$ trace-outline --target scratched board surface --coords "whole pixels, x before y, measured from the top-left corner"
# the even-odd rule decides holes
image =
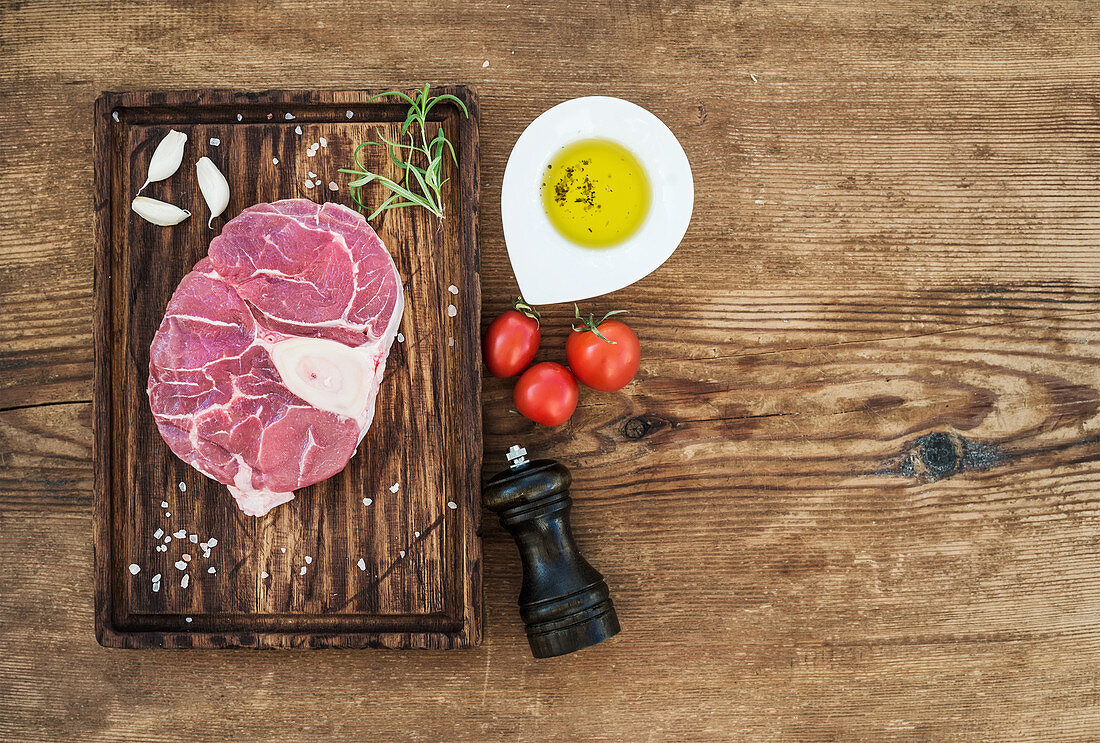
[[[389,211],[371,222],[392,254],[404,283],[406,302],[400,337],[391,350],[373,424],[349,464],[339,475],[297,492],[294,500],[257,519],[240,513],[224,486],[205,477],[172,455],[154,427],[146,393],[150,342],[172,293],[227,220],[254,203],[295,197],[353,205],[340,168],[350,165],[356,144],[373,138],[378,127],[396,138],[405,107],[369,101],[371,92],[189,92],[105,94],[96,103],[97,298],[95,406],[97,636],[104,645],[138,647],[462,647],[480,640],[480,558],[478,494],[481,453],[478,348],[480,296],[477,249],[477,110],[472,92],[454,88],[472,111],[468,120],[453,103],[435,108],[431,129],[442,125],[459,152],[459,167],[451,165],[443,222],[419,208]],[[129,211],[129,201],[143,182],[154,146],[173,128],[189,135],[183,163],[176,175],[147,187],[142,194],[188,208],[194,216],[175,227],[154,227]],[[194,162],[205,154],[226,174],[232,195],[227,211],[211,228],[194,173]],[[371,170],[389,168],[384,151],[367,147],[362,158]]]

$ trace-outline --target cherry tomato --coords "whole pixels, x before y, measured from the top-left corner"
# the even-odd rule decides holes
[[[517,381],[513,396],[516,409],[528,419],[545,426],[557,426],[568,420],[577,406],[579,388],[576,380],[571,372],[560,364],[549,362],[541,362],[527,369]]]
[[[538,312],[522,301],[521,297],[512,302],[514,309],[508,310],[493,320],[486,332],[483,342],[483,355],[487,369],[494,377],[508,377],[518,375],[533,361],[539,346],[541,338]]]
[[[575,332],[571,333],[566,343],[566,353],[570,367],[578,380],[587,386],[602,391],[614,391],[622,388],[632,380],[638,371],[640,360],[640,346],[637,336],[628,326],[618,320],[608,320],[606,315],[598,324],[594,322],[591,315],[586,319],[580,318],[578,309],[574,327]]]

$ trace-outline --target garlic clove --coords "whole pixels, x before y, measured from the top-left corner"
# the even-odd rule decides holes
[[[196,168],[200,190],[210,210],[211,215],[208,221],[208,228],[212,228],[212,220],[223,213],[228,203],[230,196],[229,186],[227,180],[217,167],[209,158],[204,156],[197,161]]]
[[[138,194],[152,182],[161,181],[173,175],[180,167],[187,138],[186,134],[173,129],[165,136],[157,146],[150,161],[147,180],[139,190]]]
[[[146,197],[137,196],[133,199],[131,207],[134,212],[150,223],[161,226],[168,226],[177,224],[190,217],[191,213],[172,204]]]

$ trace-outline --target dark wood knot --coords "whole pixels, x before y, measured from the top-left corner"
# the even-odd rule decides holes
[[[962,439],[958,437],[954,437],[942,432],[934,432],[922,436],[917,442],[915,454],[924,468],[926,475],[934,480],[949,476],[958,470],[964,455],[964,445]]]
[[[651,424],[643,418],[639,417],[635,417],[626,421],[623,428],[623,433],[626,438],[635,440],[644,437],[651,429]]]
[[[926,433],[904,448],[900,454],[888,460],[887,467],[879,470],[880,474],[895,474],[907,477],[914,477],[927,482],[933,482],[967,471],[985,471],[1005,461],[1007,456],[995,445],[967,440],[954,431],[947,431]]]
[[[656,416],[648,415],[640,415],[629,419],[623,424],[622,433],[625,438],[633,440],[638,440],[648,435],[671,425],[670,421]]]

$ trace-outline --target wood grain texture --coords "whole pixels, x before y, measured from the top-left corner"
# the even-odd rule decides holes
[[[232,201],[219,226],[249,205],[290,197],[350,203],[339,167],[346,167],[358,142],[373,140],[379,127],[396,140],[406,107],[370,100],[374,92],[159,92],[107,94],[96,100],[96,189],[95,476],[96,632],[101,644],[119,647],[465,647],[480,642],[480,544],[479,309],[477,233],[477,104],[468,88],[449,88],[467,102],[469,119],[451,102],[433,109],[433,127],[444,126],[463,158],[446,197],[443,223],[422,210],[391,210],[374,222],[403,279],[406,302],[400,337],[391,350],[372,425],[353,459],[340,474],[297,492],[294,500],[262,519],[242,516],[222,485],[201,475],[172,454],[156,431],[146,393],[150,343],[177,283],[206,252],[211,232],[200,216],[206,212],[190,170],[201,154],[212,157],[229,179]],[[183,173],[147,187],[146,194],[190,210],[196,216],[170,229],[152,225],[130,213],[130,197],[144,181],[151,151],[172,127],[189,135]],[[377,149],[359,155],[369,169],[388,172],[385,152]],[[362,198],[385,198],[367,190]],[[464,309],[450,318],[451,305]]]
[[[235,3],[3,3],[0,22],[0,369],[0,739],[106,741],[188,740],[707,741],[1094,741],[1100,738],[1100,473],[1096,402],[1100,394],[1100,20],[1092,3],[761,0],[579,3],[491,1],[374,3],[255,1]],[[644,281],[587,308],[625,308],[644,345],[639,379],[620,394],[585,393],[569,426],[539,431],[509,413],[509,382],[484,380],[485,475],[514,440],[573,469],[576,539],[612,588],[624,633],[597,647],[551,662],[530,659],[514,602],[521,578],[513,543],[491,518],[484,522],[485,640],[480,648],[453,653],[332,650],[321,653],[127,653],[98,647],[92,629],[91,475],[92,281],[91,103],[102,90],[197,87],[326,89],[407,86],[426,81],[476,83],[481,101],[483,318],[501,312],[515,288],[500,231],[499,188],[509,149],[531,118],[564,98],[595,93],[625,96],[660,115],[686,147],[697,185],[696,212],[684,243],[668,263]],[[547,311],[543,358],[560,358],[566,308]]]

